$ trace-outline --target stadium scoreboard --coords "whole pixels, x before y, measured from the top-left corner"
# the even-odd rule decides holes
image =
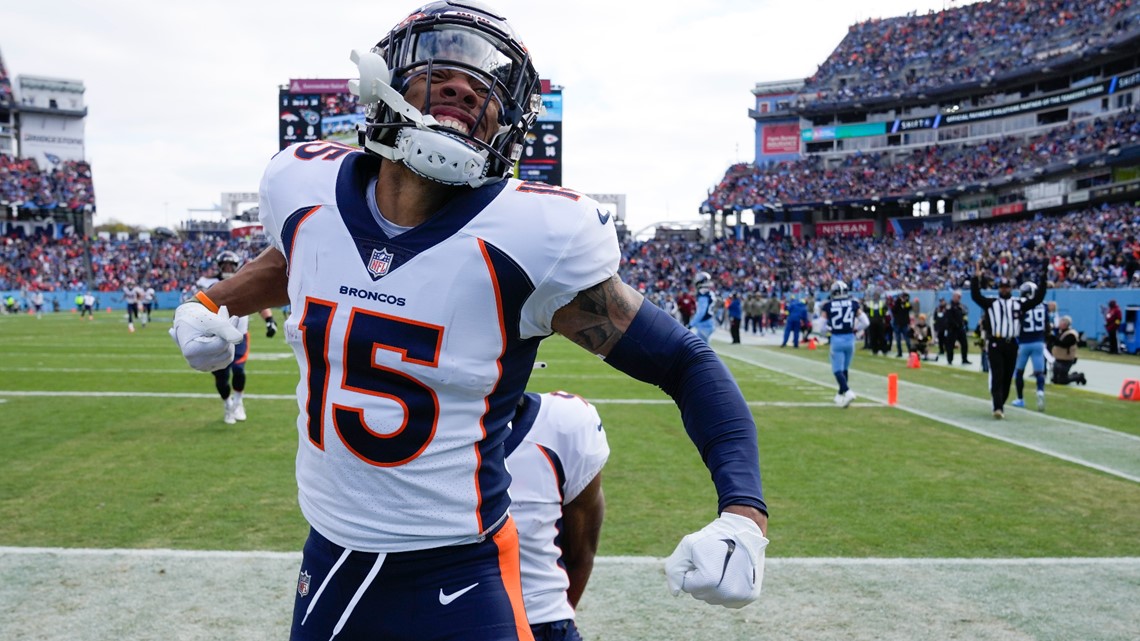
[[[348,79],[294,79],[279,89],[279,150],[295,143],[312,141],[320,139],[352,144],[357,143],[356,124],[364,122],[364,109],[358,104],[356,96],[348,90]]]
[[[278,113],[279,137],[279,150],[294,143],[327,140],[353,145],[358,145],[357,126],[365,121],[365,110],[348,88],[348,79],[291,79],[288,84],[279,87]],[[562,186],[562,87],[553,84],[548,80],[541,80],[543,108],[537,122],[524,139],[522,152],[515,169],[516,176],[523,180]]]

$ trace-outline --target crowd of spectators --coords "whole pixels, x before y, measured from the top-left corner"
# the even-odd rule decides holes
[[[41,169],[34,158],[19,158],[0,153],[0,201],[17,205],[25,209],[49,210],[60,208],[75,211],[94,206],[94,193],[90,165],[85,161],[61,161],[48,170]]]
[[[779,204],[833,202],[908,195],[918,192],[929,192],[976,184],[1018,174],[1030,174],[1033,170],[1081,157],[1103,154],[1111,150],[1140,145],[1140,110],[1134,107],[1116,113],[1110,118],[1096,118],[1067,123],[1032,138],[1014,137],[993,138],[974,145],[940,145],[916,148],[902,158],[895,157],[893,152],[863,153],[857,152],[844,156],[837,166],[827,166],[825,158],[816,155],[763,167],[742,163],[730,167],[705,204],[713,209],[733,208],[744,209]]]
[[[851,26],[846,37],[806,83],[802,94],[825,104],[909,95],[1028,72],[1061,56],[1080,56],[1126,34],[1140,31],[1140,6],[1133,0],[991,0],[921,15],[869,20]]]
[[[335,116],[353,114],[360,114],[365,112],[364,106],[360,105],[358,97],[355,94],[347,93],[341,94],[328,94],[323,96],[322,111],[322,116]]]
[[[771,295],[803,294],[824,290],[837,278],[847,281],[854,291],[959,288],[973,272],[975,261],[982,260],[988,273],[1011,276],[1017,283],[1030,279],[1047,263],[1054,288],[1099,288],[1140,287],[1140,205],[1108,204],[1060,215],[1005,222],[963,225],[939,233],[919,232],[903,238],[889,235],[877,238],[782,238],[778,240],[723,240],[712,243],[650,241],[630,241],[623,246],[622,279],[649,296],[672,296],[689,289],[693,275],[702,270],[714,275],[721,291],[762,292]],[[77,290],[118,291],[129,278],[165,292],[191,293],[198,278],[215,270],[215,256],[229,248],[248,261],[263,248],[255,241],[217,236],[201,240],[155,237],[148,241],[0,238],[0,290],[73,291]]]
[[[626,244],[623,254],[623,279],[647,295],[672,296],[689,288],[693,275],[702,270],[714,275],[722,291],[757,292],[779,296],[825,291],[836,278],[848,282],[853,291],[915,289],[959,289],[973,273],[976,260],[982,261],[988,273],[1007,275],[1019,282],[1032,278],[1037,270],[1048,263],[1051,282],[1058,288],[1099,288],[1140,287],[1140,207],[1130,204],[1114,204],[1054,216],[1015,221],[965,225],[935,234],[919,232],[903,238],[888,236],[876,238],[783,238],[777,241],[749,240],[725,240],[713,243],[646,241]]]
[[[98,239],[86,241],[72,237],[49,240],[38,238],[0,238],[0,290],[80,291],[90,289],[96,291],[119,291],[129,278],[149,286],[160,292],[192,292],[198,278],[216,271],[215,259],[222,250],[233,250],[246,261],[260,252],[261,246],[246,239],[238,240],[220,236],[196,240],[156,237],[147,241]]]

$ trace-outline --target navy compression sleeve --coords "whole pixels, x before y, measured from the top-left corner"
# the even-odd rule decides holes
[[[665,312],[648,301],[644,301],[630,326],[605,359],[608,364],[641,381],[656,385],[672,397],[679,407],[687,433],[699,450],[718,492],[718,512],[730,505],[745,505],[755,507],[768,514],[762,495],[756,427],[749,409],[732,375],[711,348]]]

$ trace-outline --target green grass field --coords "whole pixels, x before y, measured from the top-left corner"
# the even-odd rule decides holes
[[[255,319],[246,405],[250,420],[227,427],[210,376],[189,370],[166,333],[169,311],[146,328],[129,335],[120,313],[100,313],[92,323],[68,314],[0,318],[0,422],[7,456],[0,477],[0,545],[23,546],[296,551],[307,531],[297,508],[293,474],[296,364],[281,338],[265,339]],[[769,557],[1140,557],[1140,484],[876,403],[859,403],[845,411],[826,405],[835,390],[727,358],[754,411],[759,429],[766,497],[771,509]],[[603,476],[608,510],[600,554],[666,556],[680,537],[705,525],[714,515],[715,493],[671,403],[633,403],[669,400],[658,390],[629,379],[561,338],[546,340],[539,357],[551,365],[534,373],[532,391],[565,389],[595,401],[606,424],[613,454]],[[1140,436],[1139,408],[1075,390],[1050,388],[1050,414]],[[979,374],[928,367],[899,373],[908,382],[985,399],[985,381]],[[900,370],[897,361],[856,357],[855,370],[880,375]],[[801,352],[795,356],[823,362],[827,351]],[[751,357],[763,362],[769,350],[756,347]]]

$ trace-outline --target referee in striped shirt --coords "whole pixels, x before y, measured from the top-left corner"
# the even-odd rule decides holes
[[[996,282],[999,294],[997,298],[982,296],[980,283],[982,275],[981,263],[977,262],[975,276],[971,281],[971,298],[982,310],[988,321],[990,333],[987,339],[987,352],[990,365],[990,389],[993,401],[993,415],[997,420],[1004,417],[1004,404],[1008,397],[1015,368],[1018,349],[1017,338],[1019,334],[1022,320],[1022,309],[1030,310],[1043,302],[1046,291],[1046,271],[1041,274],[1036,293],[1028,300],[1012,296],[1012,281],[1007,277],[999,277]]]

